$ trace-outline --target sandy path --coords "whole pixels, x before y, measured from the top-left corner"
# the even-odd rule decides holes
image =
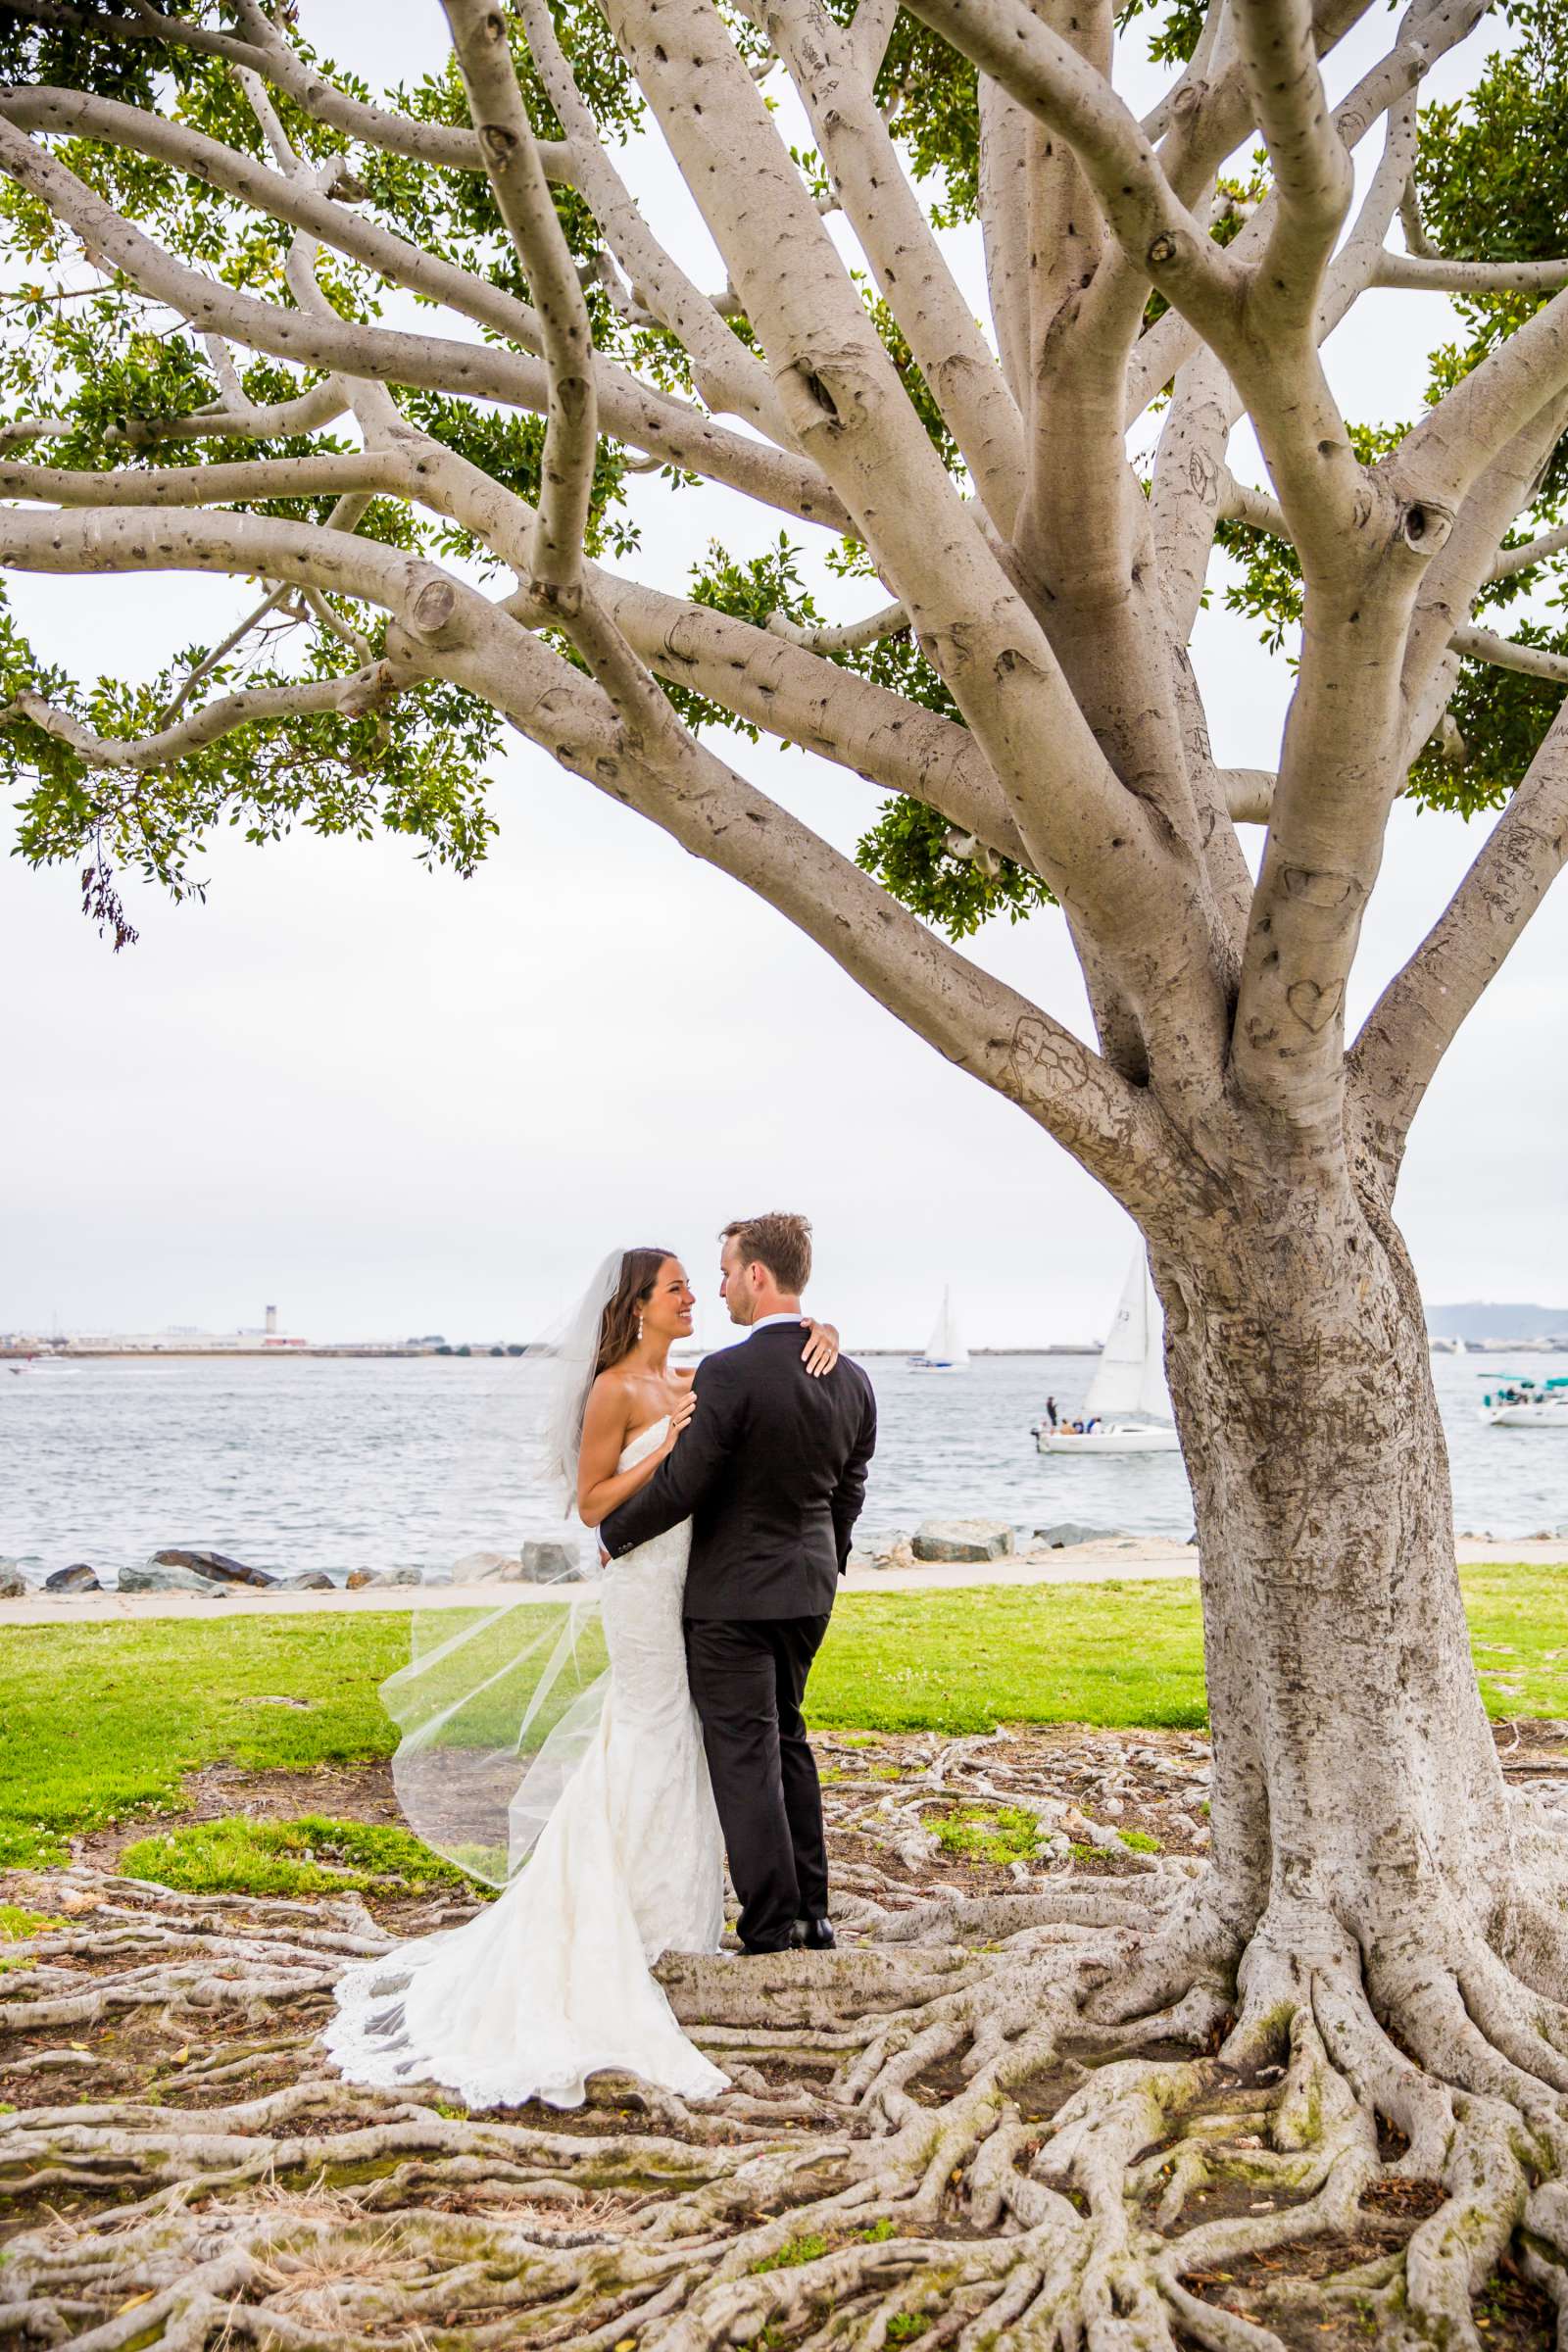
[[[231,1592],[220,1600],[181,1592],[121,1594],[113,1592],[58,1596],[40,1593],[0,1601],[0,1628],[10,1625],[70,1624],[310,1613],[331,1613],[485,1606],[515,1598],[525,1603],[560,1603],[571,1588],[491,1584],[369,1588],[355,1592]],[[1037,1586],[1195,1577],[1198,1557],[1190,1546],[1128,1538],[1107,1539],[1049,1552],[1007,1557],[981,1564],[929,1565],[884,1571],[855,1569],[847,1582],[851,1592],[900,1592],[983,1586]],[[1568,1543],[1521,1541],[1509,1544],[1460,1543],[1456,1548],[1461,1564],[1497,1562],[1568,1566]]]

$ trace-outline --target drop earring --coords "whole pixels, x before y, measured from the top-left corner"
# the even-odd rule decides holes
[[[636,1331],[637,1340],[640,1344],[643,1336],[644,1324],[643,1316],[640,1311],[637,1316]]]

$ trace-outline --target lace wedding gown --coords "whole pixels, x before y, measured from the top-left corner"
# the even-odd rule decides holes
[[[582,2103],[587,2076],[606,2068],[627,2072],[687,2096],[710,2097],[728,2087],[728,2079],[687,2041],[650,1966],[664,1951],[714,1952],[723,1929],[723,1848],[685,1664],[680,1616],[691,1531],[687,1523],[626,1554],[604,1573],[603,1623],[610,1663],[608,1693],[598,1731],[524,1866],[497,1900],[462,1927],[406,1943],[344,1977],[324,2044],[349,2080],[387,2088],[433,2081],[454,2090],[472,2108],[539,2100],[564,2108]],[[664,1433],[662,1420],[637,1435],[619,1458],[620,1471],[643,1459]]]

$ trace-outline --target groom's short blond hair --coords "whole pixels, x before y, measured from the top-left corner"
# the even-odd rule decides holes
[[[721,1232],[721,1242],[737,1244],[743,1264],[761,1263],[771,1275],[781,1292],[788,1297],[800,1296],[809,1280],[812,1262],[810,1222],[803,1216],[787,1212],[771,1212],[756,1217],[732,1220]]]

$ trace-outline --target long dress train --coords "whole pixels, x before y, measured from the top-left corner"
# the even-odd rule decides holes
[[[323,2034],[326,2048],[350,2080],[387,2088],[433,2081],[454,2090],[471,2107],[520,2104],[536,2097],[563,2109],[582,2103],[587,2077],[606,2068],[628,2072],[688,2097],[711,2097],[729,2081],[687,2040],[650,1968],[663,1951],[715,1952],[723,1929],[723,1849],[684,1657],[681,1612],[690,1535],[688,1522],[612,1562],[603,1581],[603,1624],[611,1667],[599,1729],[524,1866],[498,1899],[465,1926],[414,1940],[350,1971],[337,1986],[337,2013]],[[644,1457],[664,1434],[662,1421],[638,1434],[619,1458],[622,1471]]]

